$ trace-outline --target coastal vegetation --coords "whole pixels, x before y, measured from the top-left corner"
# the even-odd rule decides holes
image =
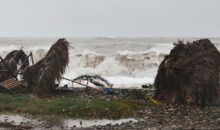
[[[0,112],[3,113],[27,114],[32,115],[43,115],[53,116],[53,115],[65,117],[80,118],[115,118],[128,117],[133,115],[136,111],[140,110],[144,110],[146,107],[155,104],[150,100],[146,100],[123,98],[109,98],[94,96],[95,97],[74,96],[70,94],[66,95],[56,95],[51,98],[39,98],[31,95],[25,94],[17,94],[13,95],[5,93],[0,93]]]

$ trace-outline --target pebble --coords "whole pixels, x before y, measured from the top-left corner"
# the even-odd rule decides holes
[[[111,127],[111,129],[124,130],[124,129],[128,130],[137,129],[148,129],[152,130],[149,128],[162,129],[168,129],[166,130],[173,129],[181,130],[186,129],[205,129],[220,128],[220,106],[209,107],[208,109],[203,109],[192,107],[174,107],[170,106],[168,107],[156,107],[148,108],[144,111],[142,111],[143,118],[137,122],[128,124],[127,125],[123,123],[120,125],[115,125]],[[136,116],[138,117],[140,113],[139,112]]]
[[[219,122],[220,124],[220,118],[217,118],[217,122]]]

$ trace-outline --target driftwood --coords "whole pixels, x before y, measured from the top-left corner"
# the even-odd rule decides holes
[[[97,92],[104,91],[104,93],[108,94],[113,92],[112,88],[113,84],[107,81],[106,79],[99,75],[93,75],[85,74],[87,75],[83,75],[79,76],[72,80],[67,78],[61,77],[65,80],[71,81],[73,83],[84,86],[85,88],[86,86],[86,90],[97,90]],[[95,88],[89,85],[89,83],[90,83],[96,86],[97,87],[99,88]]]
[[[48,52],[47,52],[46,56],[34,65],[27,68],[27,69],[24,74],[24,79],[28,87],[30,87],[35,95],[42,97],[52,96],[54,89],[57,87],[55,83],[57,80],[59,83],[62,74],[64,73],[66,68],[69,61],[69,54],[68,50],[69,48],[69,44],[67,40],[63,39],[59,39],[55,44],[54,43]]]
[[[220,58],[220,54],[216,47],[207,39],[203,39],[186,44],[182,41],[178,41],[173,48],[168,56],[166,56],[160,65],[158,71],[154,84],[156,88],[155,97],[156,98],[172,104],[200,105],[215,105],[217,95],[216,91],[218,87],[219,83],[219,74]]]
[[[113,84],[109,82],[104,78],[99,75],[91,75],[85,74],[87,75],[83,75],[76,77],[77,78],[73,79],[73,83],[75,81],[85,80],[92,83],[93,84],[98,87],[103,88],[110,88],[114,85]]]

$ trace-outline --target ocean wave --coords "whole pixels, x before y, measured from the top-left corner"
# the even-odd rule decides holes
[[[70,61],[67,69],[64,76],[71,79],[83,74],[98,74],[103,76],[110,80],[115,84],[113,85],[121,84],[118,86],[139,86],[143,83],[152,83],[156,75],[158,67],[165,55],[169,54],[169,52],[173,46],[172,42],[175,42],[175,39],[168,40],[160,39],[149,39],[145,38],[139,39],[140,38],[130,39],[105,38],[99,39],[91,39],[70,39],[70,41],[75,48],[76,49],[70,49],[69,54]],[[55,39],[38,40],[34,39],[30,39],[26,40],[24,39],[17,41],[16,39],[8,40],[7,39],[2,41],[0,40],[0,55],[3,57],[12,50],[19,49],[23,46],[23,50],[27,53],[33,53],[35,63],[44,57]],[[62,81],[64,85],[67,82]],[[219,48],[220,46],[218,43],[217,47]]]
[[[93,51],[87,50],[80,52],[75,52],[71,51],[70,54],[70,62],[68,66],[68,70],[67,73],[71,72],[74,76],[78,76],[78,75],[90,73],[99,74],[107,76],[117,76],[122,75],[126,76],[139,77],[141,72],[142,73],[158,67],[163,58],[167,53],[163,51],[160,52],[158,49],[151,48],[151,49],[141,52],[136,52],[125,50],[116,52],[115,54],[109,55],[98,53]],[[33,52],[34,58],[35,63],[41,59],[46,55],[47,49],[39,49],[38,47],[34,47],[34,48],[26,50],[26,53]],[[0,51],[2,55],[7,55],[5,54],[9,53],[11,50],[19,48],[17,46],[12,45],[1,51],[0,49]]]

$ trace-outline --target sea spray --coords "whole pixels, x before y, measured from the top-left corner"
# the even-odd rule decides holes
[[[164,56],[167,55],[173,46],[173,42],[177,41],[177,38],[70,38],[66,40],[71,41],[71,46],[74,46],[75,49],[70,49],[70,62],[64,76],[71,79],[83,74],[99,74],[103,76],[109,80],[114,83],[114,87],[141,87],[141,84],[148,83],[153,83],[158,67]],[[3,58],[11,50],[23,48],[26,53],[33,52],[34,58],[35,63],[44,57],[49,48],[56,40],[55,38],[51,39],[45,38],[0,38],[0,54]],[[212,39],[218,48],[220,48],[219,44],[220,39]],[[61,84],[67,84],[67,81],[62,81]]]

